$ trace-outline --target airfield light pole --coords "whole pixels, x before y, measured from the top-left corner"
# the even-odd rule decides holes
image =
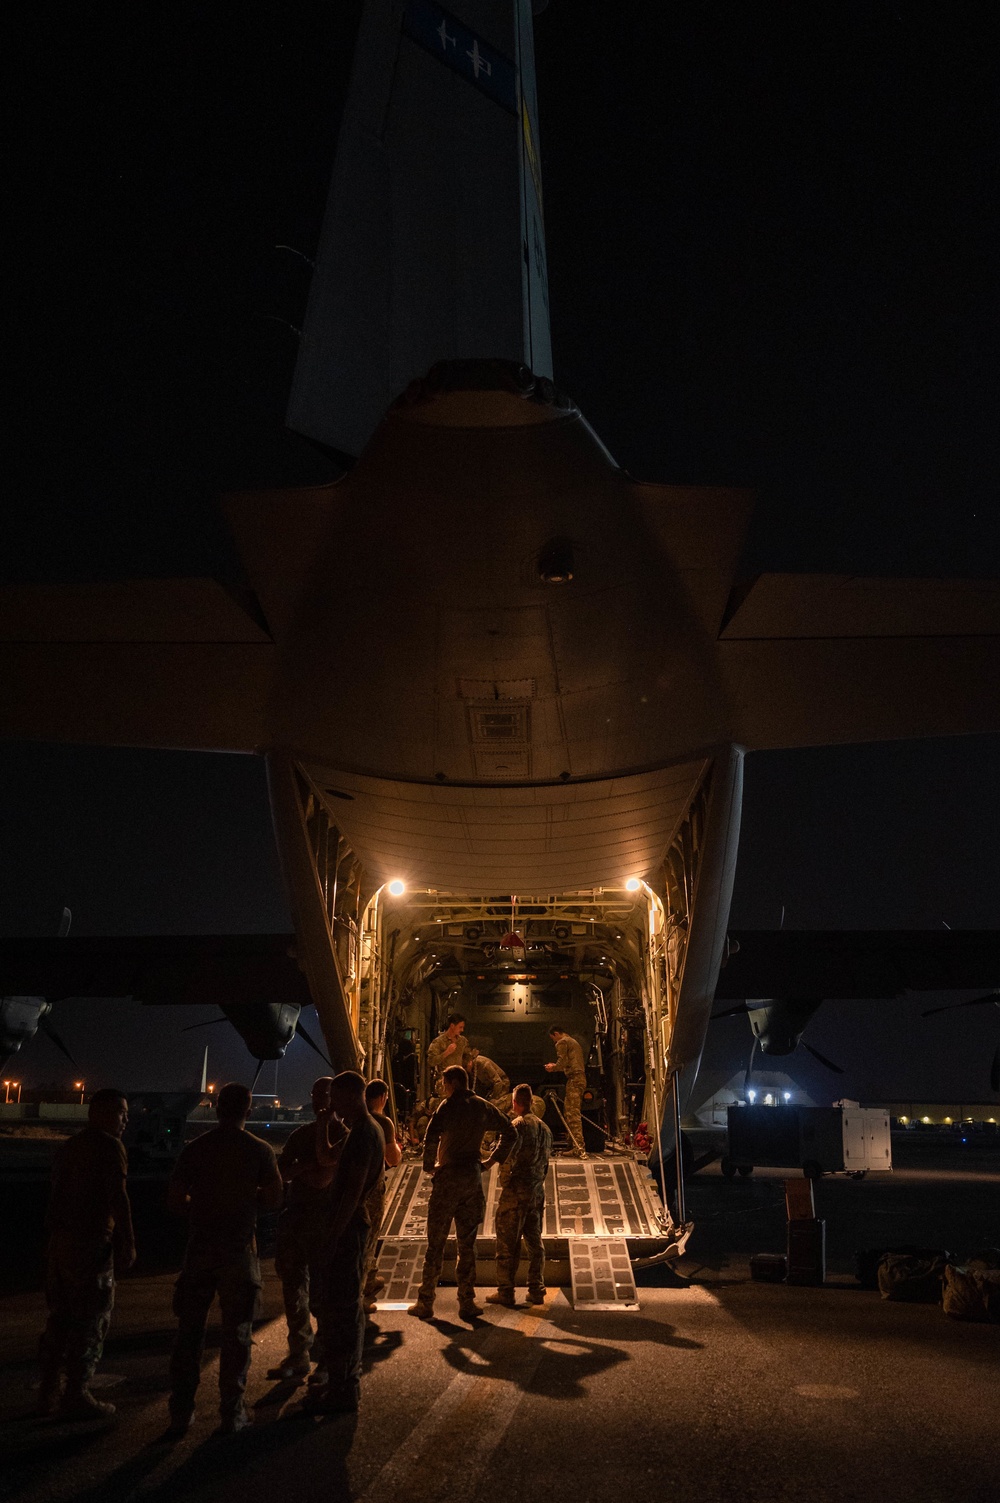
[[[3,1084],[6,1093],[5,1098],[5,1104],[9,1104],[10,1098],[10,1087],[12,1082],[9,1080],[4,1080]]]
[[[16,1101],[20,1104],[21,1096],[21,1089],[22,1083],[19,1081],[12,1081],[11,1085],[16,1088],[17,1094]]]
[[[81,1080],[74,1082],[74,1089],[80,1091],[80,1104],[83,1104],[84,1100],[85,1086],[85,1082]]]

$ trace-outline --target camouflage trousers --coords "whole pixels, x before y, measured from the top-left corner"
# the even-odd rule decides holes
[[[544,1210],[544,1184],[533,1187],[503,1187],[495,1215],[497,1286],[499,1292],[513,1294],[520,1259],[522,1237],[528,1254],[529,1262],[527,1283],[530,1296],[544,1297],[544,1251],[542,1239],[542,1221]]]
[[[261,1279],[259,1262],[253,1245],[238,1249],[188,1248],[183,1268],[175,1286],[173,1308],[180,1324],[169,1367],[171,1388],[170,1411],[176,1418],[193,1412],[200,1371],[208,1314],[216,1295],[219,1299],[221,1326],[219,1379],[220,1409],[224,1417],[239,1408],[245,1388],[252,1355],[252,1323],[257,1310]]]
[[[314,1336],[311,1315],[317,1319],[321,1301],[320,1287],[322,1274],[321,1255],[323,1231],[323,1217],[293,1204],[282,1212],[278,1222],[274,1264],[275,1271],[281,1281],[288,1334],[288,1349],[292,1357],[312,1353],[313,1358],[322,1365],[321,1354]]]
[[[366,1244],[363,1291],[365,1302],[373,1300],[376,1294],[377,1262],[377,1252],[382,1222],[384,1218],[387,1185],[383,1174],[378,1182],[366,1198],[365,1205],[370,1223],[370,1228]]]
[[[581,1109],[583,1093],[587,1086],[586,1074],[574,1074],[567,1077],[563,1105],[563,1111],[571,1140],[570,1148],[581,1153],[585,1150],[584,1134]]]
[[[72,1390],[82,1387],[90,1380],[102,1355],[114,1304],[115,1287],[112,1244],[76,1245],[53,1238],[48,1250],[45,1291],[49,1315],[39,1346],[43,1386],[56,1384],[62,1371],[66,1371],[67,1387]]]
[[[445,1166],[435,1169],[427,1214],[427,1247],[418,1299],[425,1304],[433,1304],[443,1264],[445,1246],[453,1221],[458,1251],[457,1275],[459,1304],[474,1300],[476,1283],[475,1243],[478,1230],[485,1214],[485,1200],[479,1166]]]
[[[321,1294],[318,1309],[318,1334],[322,1345],[331,1394],[343,1394],[356,1389],[360,1379],[365,1326],[362,1298],[369,1225],[363,1206],[354,1215],[342,1232],[333,1251],[322,1256]]]

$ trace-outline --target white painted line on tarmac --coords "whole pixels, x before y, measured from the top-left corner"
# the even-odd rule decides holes
[[[496,1307],[493,1331],[468,1359],[470,1370],[457,1374],[399,1446],[357,1503],[373,1503],[391,1498],[396,1503],[440,1503],[458,1497],[474,1496],[476,1484],[512,1421],[545,1350],[545,1342],[533,1340],[544,1317]]]

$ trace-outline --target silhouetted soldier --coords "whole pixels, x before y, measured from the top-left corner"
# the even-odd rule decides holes
[[[129,1200],[126,1191],[127,1156],[121,1138],[128,1119],[128,1102],[121,1092],[108,1088],[94,1092],[89,1104],[88,1125],[59,1149],[54,1159],[47,1223],[49,1231],[45,1293],[50,1316],[40,1342],[41,1380],[36,1411],[44,1416],[56,1411],[64,1370],[66,1381],[59,1412],[66,1419],[89,1419],[113,1415],[116,1406],[93,1397],[88,1386],[100,1359],[114,1303],[115,1272],[123,1273],[135,1262],[135,1247]]]
[[[511,1090],[509,1078],[495,1062],[481,1053],[476,1047],[471,1047],[469,1051],[465,1067],[469,1076],[470,1090],[490,1101],[502,1111],[506,1111],[510,1104]]]
[[[575,1155],[581,1158],[586,1158],[581,1109],[583,1094],[587,1086],[587,1082],[583,1051],[578,1041],[557,1024],[548,1030],[555,1043],[558,1060],[544,1064],[547,1072],[564,1072],[566,1083],[563,1107],[566,1124],[570,1138],[570,1146]]]
[[[252,1328],[261,1282],[255,1236],[257,1209],[271,1210],[281,1205],[283,1186],[274,1152],[267,1143],[244,1130],[253,1099],[248,1087],[233,1082],[222,1087],[215,1104],[220,1125],[188,1144],[181,1152],[168,1188],[168,1208],[189,1218],[189,1236],[182,1270],[175,1287],[174,1310],[180,1324],[170,1364],[170,1436],[176,1438],[188,1429],[193,1414],[208,1313],[217,1294],[222,1318],[219,1376],[221,1430],[231,1434],[250,1422],[243,1401],[252,1350]]]
[[[402,1154],[392,1120],[386,1114],[389,1090],[387,1082],[377,1079],[368,1083],[365,1089],[366,1106],[383,1133],[385,1143],[383,1171],[367,1198],[366,1208],[370,1223],[369,1237],[366,1246],[363,1303],[366,1313],[372,1313],[375,1309],[376,1296],[384,1287],[384,1279],[377,1273],[376,1262],[379,1235],[385,1211],[386,1187],[385,1169],[395,1167],[401,1162]]]
[[[446,1097],[430,1121],[424,1140],[423,1168],[434,1177],[427,1213],[427,1247],[418,1299],[408,1312],[422,1319],[431,1318],[448,1235],[453,1221],[458,1249],[457,1274],[460,1317],[471,1321],[483,1312],[475,1302],[476,1275],[475,1244],[477,1231],[485,1212],[481,1152],[484,1133],[497,1133],[499,1140],[484,1167],[505,1158],[517,1139],[510,1120],[492,1104],[469,1092],[467,1072],[458,1065],[444,1071],[443,1086]]]
[[[470,1045],[464,1034],[466,1020],[460,1013],[448,1014],[446,1029],[428,1046],[427,1056],[430,1078],[430,1089],[438,1100],[443,1096],[442,1081],[444,1069],[453,1066],[465,1066],[470,1049]]]
[[[320,1373],[325,1371],[320,1344],[315,1340],[309,1311],[319,1312],[319,1255],[325,1230],[329,1193],[336,1168],[320,1165],[316,1155],[317,1120],[297,1128],[287,1139],[278,1160],[279,1170],[288,1187],[285,1206],[278,1223],[274,1265],[281,1282],[288,1334],[288,1357],[268,1375],[284,1380],[309,1374],[311,1354]],[[328,1111],[331,1077],[325,1075],[314,1082],[311,1095],[313,1109],[317,1116]]]
[[[366,1107],[364,1077],[352,1070],[335,1076],[331,1085],[329,1115],[320,1119],[326,1129],[317,1133],[317,1153],[320,1163],[337,1165],[331,1192],[323,1253],[319,1319],[319,1334],[328,1371],[328,1383],[311,1394],[306,1404],[312,1412],[338,1413],[355,1411],[358,1407],[365,1322],[362,1302],[366,1250],[370,1224],[365,1201],[384,1171],[386,1141],[383,1132]],[[340,1129],[342,1123],[349,1133],[336,1161],[337,1143],[331,1141],[330,1128]]]
[[[513,1091],[514,1127],[517,1137],[515,1146],[499,1170],[501,1193],[495,1216],[497,1275],[497,1292],[487,1297],[488,1302],[513,1307],[515,1303],[515,1287],[522,1237],[529,1255],[528,1302],[534,1304],[543,1304],[545,1296],[542,1230],[545,1199],[545,1184],[552,1144],[551,1130],[532,1112],[532,1093],[530,1085],[522,1084]]]

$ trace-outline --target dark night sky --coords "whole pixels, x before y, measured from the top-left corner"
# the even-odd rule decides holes
[[[745,568],[1000,575],[995,72],[991,10],[920,3],[614,5],[554,0],[536,26],[556,374],[622,464],[641,479],[755,485],[760,493]],[[237,567],[214,503],[223,488],[327,479],[336,464],[281,426],[308,268],[276,243],[315,250],[358,5],[179,5],[107,7],[64,15],[21,12],[10,48],[21,195],[15,215],[13,418],[0,562],[6,581],[214,573],[230,578]],[[78,933],[264,930],[288,924],[269,828],[262,768],[251,759],[20,746],[0,748],[0,925],[6,934],[52,933],[65,901]],[[1000,739],[983,739],[751,756],[733,926],[790,927],[994,927],[998,920]],[[953,1022],[917,1022],[920,1003],[827,1007],[807,1037],[849,1068],[840,1089],[854,1093],[983,1095],[998,1014],[980,1008]],[[181,1037],[174,1012],[66,1004],[59,1021],[89,1079],[157,1084],[192,1074],[208,1037],[216,1077],[244,1069],[243,1046],[225,1028]],[[717,1025],[709,1060],[722,1069],[743,1059],[750,1034],[740,1021]],[[314,1073],[304,1045],[294,1044],[279,1079],[294,1096]],[[59,1057],[40,1041],[22,1059],[25,1080],[60,1075]],[[791,1069],[823,1100],[833,1079],[797,1056]]]

